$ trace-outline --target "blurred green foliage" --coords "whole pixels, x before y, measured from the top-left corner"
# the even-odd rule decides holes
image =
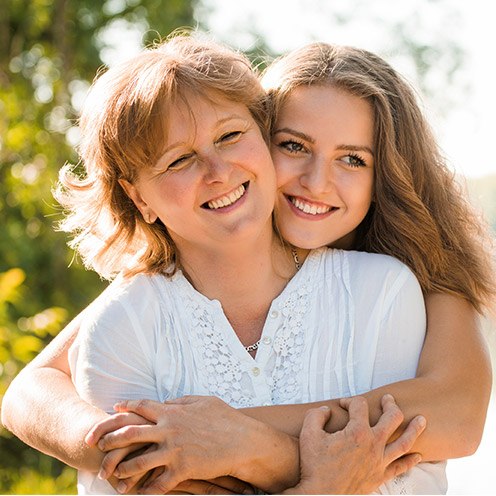
[[[60,218],[60,212],[52,199],[51,191],[56,181],[59,168],[66,162],[74,162],[78,159],[73,150],[77,129],[75,125],[79,103],[104,58],[111,37],[114,44],[124,43],[130,29],[144,33],[142,40],[146,43],[179,27],[194,25],[194,0],[1,0],[0,5],[0,343],[0,399],[17,372],[39,352],[67,321],[89,302],[105,286],[96,274],[84,270],[66,247],[66,234],[54,232],[54,222]],[[55,460],[29,448],[3,429],[0,433],[0,494],[26,494],[31,493],[54,494],[75,493],[75,471]]]

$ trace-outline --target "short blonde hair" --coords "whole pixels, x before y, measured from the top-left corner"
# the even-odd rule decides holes
[[[313,43],[277,59],[266,71],[262,82],[271,99],[273,128],[280,110],[295,88],[302,86],[329,85],[346,91],[370,102],[374,111],[375,197],[371,209],[358,229],[354,249],[391,255],[408,265],[416,275],[424,291],[449,293],[464,297],[479,311],[492,304],[495,292],[491,242],[486,225],[474,211],[466,200],[440,152],[429,126],[420,109],[415,93],[407,82],[384,60],[371,52],[351,47],[330,45],[325,43]]]
[[[112,68],[96,79],[91,88],[80,119],[82,139],[79,148],[81,163],[79,167],[65,166],[61,171],[55,196],[68,213],[58,227],[74,236],[69,245],[77,250],[87,267],[96,270],[102,277],[110,279],[123,270],[130,275],[138,272],[159,273],[173,273],[177,259],[177,252],[165,226],[159,221],[148,225],[119,183],[119,179],[135,180],[140,169],[154,165],[162,152],[165,132],[168,128],[168,110],[178,98],[186,101],[188,96],[195,93],[210,99],[220,97],[246,105],[265,138],[269,139],[265,94],[246,57],[197,33],[176,33],[158,45],[147,49],[137,56]]]

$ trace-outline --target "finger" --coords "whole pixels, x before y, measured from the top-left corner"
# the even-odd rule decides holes
[[[152,449],[152,450],[147,451],[142,454],[120,463],[116,468],[113,474],[120,479],[125,479],[151,470],[158,467],[167,465],[168,458],[166,453],[161,450]]]
[[[128,447],[109,451],[104,457],[102,461],[100,469],[98,473],[98,478],[104,480],[109,478],[112,474],[119,463],[124,460],[127,455],[133,451],[133,447]]]
[[[139,494],[165,494],[174,491],[174,494],[181,494],[184,492],[179,489],[176,493],[176,487],[181,481],[174,478],[169,472],[166,471],[152,481],[147,481],[142,487],[139,491]]]
[[[138,475],[125,479],[121,479],[117,487],[118,492],[122,494],[129,493],[129,492],[136,493],[143,487],[147,484],[159,477],[165,471],[165,467],[161,466],[156,468],[153,470],[148,472],[142,476]]]
[[[232,491],[237,494],[254,494],[254,488],[249,484],[235,477],[227,476],[223,476],[207,481],[216,485]]]
[[[401,435],[401,436],[391,443],[386,446],[384,454],[384,459],[387,464],[409,452],[420,435],[426,429],[426,421],[425,417],[419,415],[410,422],[405,430]]]
[[[178,490],[187,492],[188,494],[209,495],[214,494],[218,495],[235,494],[242,494],[244,493],[236,492],[232,491],[224,487],[217,485],[210,481],[206,480],[188,480],[180,483],[173,491],[178,491]]]
[[[331,416],[331,410],[326,406],[320,406],[322,407],[309,409],[306,413],[303,422],[302,428],[300,434],[300,440],[310,440],[320,436],[321,435],[326,424],[329,420]]]
[[[381,401],[383,412],[376,425],[372,429],[376,437],[378,442],[386,443],[387,441],[401,424],[404,419],[404,415],[396,403],[392,395],[387,394],[382,397]]]
[[[149,473],[144,473],[125,479],[118,480],[118,482],[115,488],[119,494],[125,494],[129,493],[136,494],[143,483],[149,477]]]
[[[119,402],[114,405],[114,410],[120,412],[124,412],[124,411],[136,413],[149,420],[156,423],[158,419],[160,414],[163,410],[164,404],[156,401],[143,399],[141,400],[127,400]]]
[[[187,395],[181,397],[164,401],[165,404],[169,404],[184,405],[193,403],[201,399],[201,396],[191,395]]]
[[[129,423],[125,417],[119,414],[115,414],[102,421],[99,422],[92,427],[88,433],[85,438],[85,442],[90,446],[96,445],[99,439],[104,435],[108,433],[116,430],[123,427]]]
[[[420,454],[416,453],[412,453],[393,461],[391,464],[389,464],[384,473],[384,482],[392,479],[406,472],[421,462],[422,459]]]
[[[362,425],[366,424],[369,427],[369,412],[368,403],[365,397],[357,396],[352,398],[346,399],[343,403],[347,405],[347,409],[349,414],[349,423],[353,424],[358,423]]]
[[[104,435],[98,442],[98,448],[102,451],[109,451],[115,449],[126,447],[132,444],[141,443],[139,444],[157,442],[156,425],[128,425],[122,428]]]
[[[102,460],[100,471],[98,473],[98,477],[101,479],[107,479],[112,475],[119,463],[126,460],[131,455],[136,456],[144,452],[154,450],[156,447],[145,444],[135,444],[130,446],[109,451]]]

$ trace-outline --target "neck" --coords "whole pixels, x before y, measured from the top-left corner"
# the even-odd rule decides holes
[[[282,250],[271,230],[262,234],[256,239],[249,243],[242,241],[222,245],[220,244],[211,249],[204,247],[185,249],[181,250],[180,257],[180,263],[186,276],[197,290],[209,298],[221,299],[227,295],[246,295],[250,296],[257,291],[257,287],[276,277],[279,272],[287,272],[286,261],[281,260]]]
[[[251,243],[234,243],[215,247],[215,250],[199,249],[182,249],[180,259],[184,274],[196,289],[210,299],[219,300],[227,317],[243,344],[250,344],[259,339],[268,310],[273,300],[284,288],[296,271],[291,251],[282,245],[270,229]]]

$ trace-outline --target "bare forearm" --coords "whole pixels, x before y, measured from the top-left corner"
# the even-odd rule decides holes
[[[11,431],[25,443],[78,469],[98,471],[103,455],[98,449],[88,447],[84,441],[84,437],[93,424],[107,417],[106,413],[91,406],[79,397],[69,377],[61,371],[50,368],[35,368],[31,370],[28,365],[13,382],[5,394],[2,404],[2,422],[7,429]]]
[[[404,426],[419,413],[427,418],[427,428],[414,445],[414,450],[420,452],[424,461],[470,456],[478,447],[483,431],[491,391],[492,379],[490,359],[485,341],[478,327],[478,318],[471,306],[459,298],[432,293],[426,298],[429,329],[420,360],[416,378],[387,385],[363,394],[369,403],[371,424],[375,423],[381,414],[380,400],[384,393],[391,393],[405,416]],[[326,428],[330,433],[344,428],[348,420],[347,412],[340,408],[337,399],[304,405],[288,405],[247,409],[244,413],[294,436],[299,435],[305,413],[311,407],[325,405],[331,407],[332,415]]]
[[[235,476],[269,493],[279,493],[283,490],[298,483],[300,476],[299,453],[298,439],[266,426],[264,423],[254,429],[254,439],[259,438],[263,442],[255,441],[255,445],[259,447],[256,454],[245,460],[236,472]]]

